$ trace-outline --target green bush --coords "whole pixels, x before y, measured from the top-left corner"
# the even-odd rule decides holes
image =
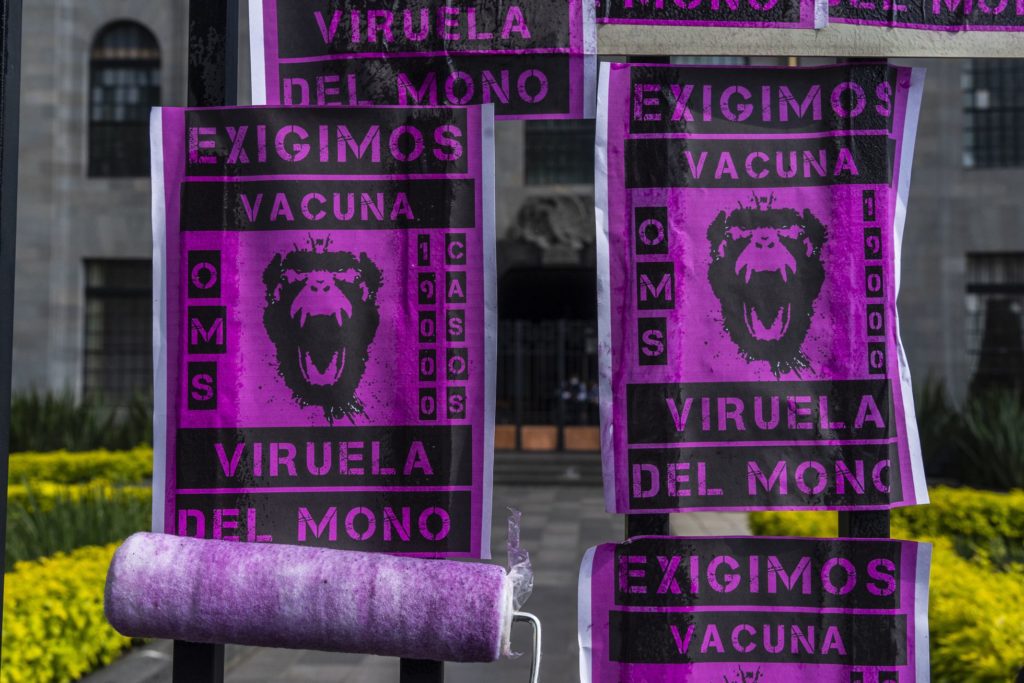
[[[961,427],[955,436],[962,481],[969,485],[1000,490],[1024,488],[1024,405],[1020,391],[993,389],[969,398],[961,416]]]
[[[925,538],[948,537],[964,557],[970,558],[977,554],[983,554],[998,564],[1024,561],[1024,491],[1002,493],[963,488],[935,487],[930,490],[931,505],[900,508],[892,511],[892,536],[899,538]],[[814,537],[836,537],[838,525],[836,512],[767,512],[751,514],[751,523],[754,533],[761,535],[796,535]]]
[[[153,461],[153,449],[147,446],[125,451],[100,451],[73,453],[65,451],[43,453],[12,453],[9,462],[9,477],[12,485],[33,481],[42,481],[66,484],[82,484],[98,479],[117,483],[134,484],[143,482],[152,477]]]
[[[130,449],[140,445],[152,443],[152,421],[151,400],[140,397],[121,407],[107,406],[97,399],[89,398],[77,402],[71,394],[27,393],[15,396],[12,400],[10,446],[11,452],[32,451],[38,452],[65,449],[71,451],[84,451],[103,448],[118,450]]]
[[[915,407],[925,469],[929,477],[950,478],[959,478],[958,460],[955,444],[960,424],[960,417],[951,401],[945,383],[941,380],[930,375],[915,393]]]
[[[60,552],[69,552],[83,546],[108,544],[150,527],[151,517],[151,494],[148,488],[138,487],[116,488],[101,482],[82,486],[63,486],[40,484],[12,488],[8,509],[5,571],[9,571],[17,562],[33,560]]]
[[[0,683],[70,683],[95,669],[112,663],[133,641],[116,633],[103,616],[103,597],[106,574],[116,544],[105,545],[150,526],[151,494],[149,486],[116,486],[110,481],[136,483],[152,476],[152,449],[138,448],[125,452],[67,453],[23,453],[10,456],[10,472],[13,484],[8,488],[7,557],[3,603],[3,633],[0,658]],[[57,481],[39,481],[40,476]]]
[[[9,505],[17,505],[23,507],[33,504],[44,510],[51,510],[62,500],[67,499],[76,500],[98,489],[110,496],[115,490],[119,495],[127,496],[148,504],[151,500],[151,488],[147,486],[118,486],[102,480],[95,480],[86,484],[67,485],[50,482],[36,482],[25,485],[11,485],[8,489],[8,497]]]
[[[930,588],[930,621],[932,680],[936,683],[1003,683],[1011,680],[1024,665],[1024,566],[1019,560],[1024,543],[1024,491],[1002,494],[968,489],[936,488],[931,491],[932,505],[893,510],[892,536],[933,542],[934,548]],[[751,529],[756,535],[781,536],[836,537],[839,517],[835,512],[765,512],[750,514]]]
[[[958,554],[948,539],[935,539],[931,582],[929,618],[932,668],[932,682],[937,683],[1005,683],[1013,680],[1024,665],[1024,565],[1016,564],[999,569],[993,566],[982,553],[969,561]]]
[[[903,508],[893,512],[894,534],[908,538],[949,537],[962,555],[968,559],[976,555],[984,555],[998,564],[1024,561],[1024,490],[1002,493],[964,488],[935,487],[930,490],[931,505]]]
[[[20,563],[5,576],[2,646],[0,657],[0,683],[70,683],[97,668],[111,663],[133,642],[115,632],[104,617],[103,600],[106,575],[116,544],[102,547],[85,547],[68,554],[59,554],[33,562]]]

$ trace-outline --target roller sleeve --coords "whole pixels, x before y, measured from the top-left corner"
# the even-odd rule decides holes
[[[386,555],[272,544],[253,544],[188,538],[141,532],[130,537],[115,554],[108,575],[105,598],[106,615],[113,627],[126,636],[299,649],[308,649],[459,662],[496,661],[508,649],[513,609],[512,584],[503,568],[494,565],[418,559]]]

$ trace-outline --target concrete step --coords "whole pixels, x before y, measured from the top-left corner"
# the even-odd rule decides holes
[[[602,486],[601,456],[597,453],[577,453],[559,452],[545,453],[499,452],[495,458],[495,483],[499,485],[527,485],[531,486],[562,485],[597,487]]]

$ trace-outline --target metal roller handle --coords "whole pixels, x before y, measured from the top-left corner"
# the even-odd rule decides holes
[[[539,683],[539,677],[542,653],[542,626],[539,618],[532,614],[523,612],[515,612],[513,616],[513,623],[528,623],[532,626],[533,632],[533,656],[531,668],[531,683]]]

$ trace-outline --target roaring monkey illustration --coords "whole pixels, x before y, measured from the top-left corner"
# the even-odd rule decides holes
[[[821,250],[827,239],[826,227],[807,209],[800,213],[791,208],[774,208],[774,198],[755,198],[754,205],[719,214],[708,230],[712,261],[709,270],[710,285],[721,304],[724,328],[747,361],[767,361],[775,377],[809,368],[809,361],[801,349],[811,324],[815,302],[823,285],[825,273]]]
[[[329,422],[361,413],[364,407],[355,394],[365,370],[370,346],[376,334],[380,319],[377,307],[377,295],[382,283],[382,273],[364,253],[357,257],[348,252],[332,250],[330,240],[309,239],[308,247],[296,247],[285,255],[277,254],[265,270],[263,276],[266,292],[264,327],[276,348],[279,373],[301,406],[320,406]]]

